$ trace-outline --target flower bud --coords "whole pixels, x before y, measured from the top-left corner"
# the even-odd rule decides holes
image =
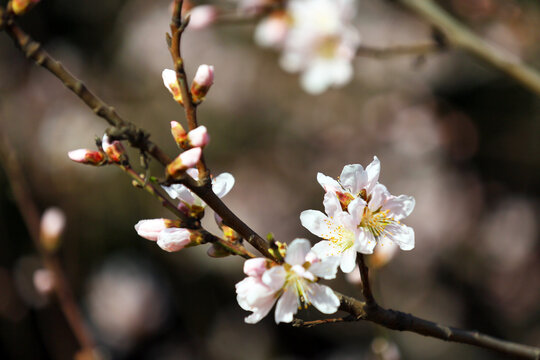
[[[231,253],[218,243],[214,243],[209,247],[207,251],[207,255],[213,258],[222,258],[231,255]]]
[[[12,0],[11,3],[11,8],[14,14],[19,15],[23,15],[39,2],[41,0]]]
[[[181,124],[175,121],[171,121],[171,132],[174,139],[177,144],[180,148],[184,148],[188,146],[188,141],[186,132]]]
[[[189,144],[193,147],[201,147],[201,148],[205,147],[208,143],[210,139],[209,134],[208,136],[207,128],[204,126],[198,126],[198,127],[192,130],[187,134],[187,138],[189,142]]]
[[[182,153],[177,157],[169,164],[167,165],[166,170],[169,175],[173,177],[177,177],[183,173],[188,169],[196,165],[200,158],[202,154],[201,148],[195,147]]]
[[[37,269],[33,274],[33,280],[34,286],[39,293],[43,295],[47,295],[47,294],[51,293],[54,288],[54,276],[49,269]]]
[[[166,69],[162,71],[162,78],[165,86],[173,96],[174,100],[183,105],[183,101],[179,84],[178,83],[176,72],[174,70]]]
[[[197,71],[195,76],[191,87],[191,91],[192,97],[194,102],[198,102],[203,101],[212,84],[214,80],[214,67],[209,65],[200,65]]]
[[[197,30],[205,28],[214,23],[218,16],[218,12],[215,6],[209,5],[201,5],[195,7],[191,9],[190,14],[189,28],[192,29]]]
[[[99,151],[95,151],[87,149],[79,149],[68,152],[68,156],[71,160],[79,163],[97,166],[102,165],[105,161],[105,156],[103,152]]]
[[[120,163],[128,159],[125,153],[125,149],[120,141],[116,140],[111,143],[109,137],[105,134],[102,139],[102,148],[106,153],[110,161],[116,163]]]
[[[58,208],[53,207],[47,209],[44,213],[41,218],[40,229],[40,240],[41,244],[46,251],[53,251],[57,249],[60,243],[60,238],[62,234],[65,227],[66,219],[64,213]]]
[[[157,219],[140,220],[134,227],[139,236],[152,241],[156,241],[160,232],[168,228],[179,227],[181,222],[177,220],[172,220],[161,218]]]
[[[198,245],[203,243],[203,236],[199,231],[182,228],[169,228],[160,232],[158,236],[157,243],[159,247],[166,251],[171,252],[179,251],[180,250],[187,246],[191,246]]]

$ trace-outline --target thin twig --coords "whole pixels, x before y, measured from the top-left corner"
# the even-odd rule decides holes
[[[356,49],[356,56],[361,57],[368,57],[380,59],[385,59],[400,56],[420,56],[443,50],[440,45],[434,42],[431,43],[429,43],[406,45],[400,45],[384,47],[380,47],[361,45]]]
[[[369,276],[369,270],[365,263],[363,254],[358,253],[357,258],[357,262],[359,269],[361,277],[362,283],[362,293],[366,302],[368,306],[374,305],[376,304],[371,288]]]
[[[69,325],[81,347],[85,352],[98,359],[98,355],[93,350],[95,345],[91,335],[85,323],[81,312],[75,300],[64,271],[56,254],[49,251],[45,250],[40,241],[39,229],[40,227],[40,213],[28,189],[30,189],[15,153],[5,133],[0,144],[0,158],[9,181],[15,201],[25,223],[31,238],[36,248],[42,257],[45,267],[53,274],[54,280],[54,289],[61,309]]]
[[[357,319],[355,317],[351,316],[346,316],[348,317],[334,318],[325,319],[310,321],[306,321],[299,319],[294,319],[292,323],[293,328],[294,327],[307,327],[305,328],[313,327],[318,325],[334,323],[356,321]]]
[[[540,73],[535,69],[527,65],[517,56],[491,44],[481,38],[465,27],[444,11],[441,7],[431,0],[401,0],[401,2],[414,12],[426,20],[442,32],[450,45],[464,50],[468,52],[512,78],[535,93],[540,96]]]

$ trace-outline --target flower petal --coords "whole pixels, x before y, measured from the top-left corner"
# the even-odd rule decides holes
[[[288,246],[287,251],[285,258],[285,262],[291,265],[302,265],[305,261],[306,256],[309,252],[311,250],[311,246],[310,242],[306,239],[296,239]]]
[[[390,229],[391,235],[387,237],[391,240],[398,244],[401,250],[405,250],[405,251],[414,249],[415,243],[415,239],[414,230],[410,227],[403,225],[397,224]]]
[[[380,163],[379,159],[375,156],[374,155],[374,160],[366,167],[367,179],[366,190],[369,195],[373,189],[373,188],[377,183],[379,177],[380,171]]]
[[[275,313],[275,321],[277,325],[281,322],[290,323],[292,320],[298,309],[298,296],[294,288],[290,287],[285,290],[285,291],[281,297],[277,302]]]
[[[337,269],[340,263],[340,257],[334,256],[330,256],[332,257],[327,257],[322,259],[322,261],[316,263],[311,265],[308,270],[313,274],[318,277],[329,280],[335,278],[336,276]]]
[[[157,245],[164,250],[169,252],[173,252],[178,251],[182,249],[191,243],[190,237],[192,232],[184,228],[166,228],[159,233],[157,240]]]
[[[253,258],[245,261],[244,264],[243,270],[246,275],[254,277],[261,277],[266,270],[267,259],[265,258]]]
[[[341,204],[335,192],[331,191],[325,193],[323,203],[325,210],[326,214],[330,217],[335,217],[336,213],[341,212],[343,211],[341,205]]]
[[[398,221],[402,220],[411,214],[415,206],[415,201],[414,197],[405,195],[401,195],[399,196],[393,196],[384,203],[383,208],[385,210],[389,210],[389,217],[391,217]]]
[[[212,184],[212,189],[216,195],[220,198],[224,197],[231,190],[234,185],[235,181],[234,176],[229,173],[223,173],[214,178]]]
[[[332,289],[327,286],[314,283],[310,287],[311,292],[310,301],[319,311],[326,314],[330,314],[334,313],[338,310],[340,303],[339,299],[332,290]]]
[[[363,168],[360,164],[351,164],[345,166],[342,171],[339,180],[342,186],[350,192],[355,196],[357,195],[365,184],[367,180],[367,175]]]
[[[375,211],[381,208],[386,201],[388,199],[392,196],[391,195],[383,184],[377,183],[373,188],[371,195],[372,197],[368,204],[369,208],[371,211]]]
[[[349,273],[353,271],[356,264],[356,260],[357,254],[356,250],[353,248],[349,249],[348,249],[342,253],[340,265],[340,269],[345,273]]]
[[[282,288],[284,284],[286,279],[287,273],[283,267],[284,266],[275,266],[268,270],[262,275],[262,282],[267,286],[274,291],[278,291]]]
[[[327,216],[321,212],[316,210],[306,210],[301,213],[300,218],[302,225],[312,233],[317,236],[322,238],[324,234],[329,232],[329,227],[328,222],[329,220]]]
[[[336,249],[332,244],[330,241],[324,240],[319,242],[312,247],[312,251],[316,254],[318,258],[325,258],[330,256],[335,255]]]
[[[326,192],[332,191],[334,192],[343,190],[340,184],[334,179],[319,172],[317,175],[317,180]]]

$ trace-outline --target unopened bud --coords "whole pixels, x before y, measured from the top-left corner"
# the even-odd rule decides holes
[[[204,126],[198,126],[198,127],[192,130],[187,134],[187,138],[189,142],[189,144],[193,147],[201,147],[201,148],[205,147],[208,143],[210,139],[209,134],[208,136],[207,128]]]
[[[214,243],[209,247],[207,251],[207,255],[213,258],[222,258],[231,255],[231,253],[226,249],[222,246],[220,244]]]
[[[179,251],[180,250],[187,246],[193,246],[198,245],[203,243],[203,236],[199,231],[182,228],[169,228],[160,232],[158,236],[157,243],[159,247],[166,251],[171,252]]]
[[[201,148],[196,147],[189,150],[185,151],[175,158],[171,163],[167,165],[166,170],[169,175],[173,177],[177,177],[183,173],[188,169],[196,165],[201,158],[202,152]]]
[[[54,275],[47,269],[37,269],[33,274],[33,280],[34,286],[39,293],[45,295],[51,293],[54,288]]]
[[[201,5],[195,7],[191,9],[190,13],[190,17],[189,28],[197,30],[205,28],[214,23],[218,16],[218,12],[215,6],[209,5]]]
[[[57,249],[60,243],[60,238],[62,234],[65,227],[66,219],[64,213],[58,208],[48,208],[44,213],[41,218],[40,229],[40,241],[43,247],[47,251],[53,251]]]
[[[156,219],[140,220],[134,227],[139,236],[152,241],[156,241],[160,232],[168,228],[179,227],[181,222],[177,220],[172,220],[161,218]]]
[[[192,97],[194,102],[198,102],[203,101],[210,88],[214,81],[214,67],[209,65],[200,65],[197,71],[195,76],[191,87],[191,91]]]
[[[11,3],[11,8],[14,14],[19,15],[23,15],[39,2],[41,0],[12,0]]]
[[[84,164],[92,165],[96,166],[101,165],[105,162],[105,154],[100,151],[95,151],[87,149],[79,149],[68,152],[68,157],[73,161]]]
[[[184,148],[188,146],[187,134],[181,124],[175,121],[171,121],[171,132],[174,139],[177,144],[180,148]]]
[[[102,148],[106,153],[110,161],[116,163],[120,163],[128,159],[125,153],[125,149],[120,141],[116,140],[111,143],[109,137],[105,134],[102,139]]]
[[[180,87],[178,83],[176,72],[174,70],[167,69],[163,70],[162,75],[163,81],[165,86],[173,96],[174,100],[183,105],[183,101],[181,92]]]

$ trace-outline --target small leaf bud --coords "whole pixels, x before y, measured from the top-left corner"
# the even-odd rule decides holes
[[[79,163],[97,166],[102,165],[105,161],[105,154],[100,151],[95,151],[87,149],[79,149],[68,152],[68,156],[71,160]]]
[[[202,148],[196,147],[182,153],[177,157],[169,164],[167,165],[166,170],[169,175],[173,177],[177,177],[183,173],[188,169],[195,166],[200,159],[202,154]]]

